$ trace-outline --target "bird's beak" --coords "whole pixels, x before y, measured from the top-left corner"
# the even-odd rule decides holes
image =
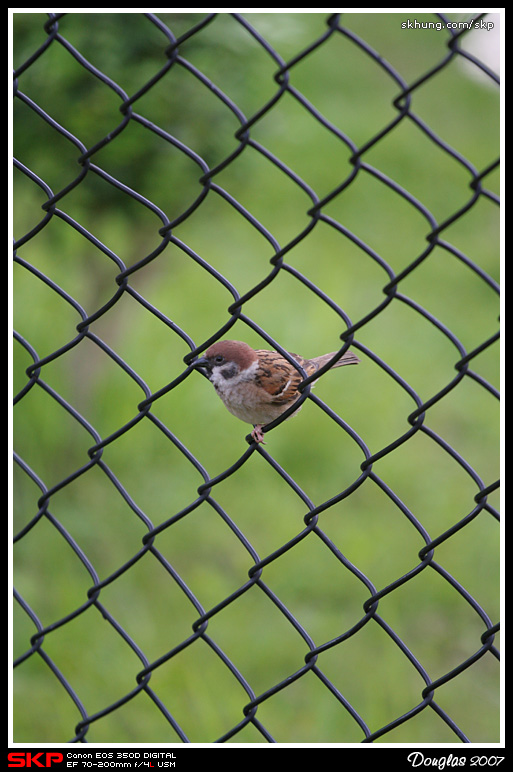
[[[192,362],[190,366],[196,369],[199,369],[203,374],[207,375],[210,370],[209,363],[208,359],[206,357],[202,357]]]

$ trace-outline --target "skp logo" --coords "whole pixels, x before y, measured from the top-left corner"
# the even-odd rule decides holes
[[[53,764],[60,763],[63,761],[63,754],[55,752],[39,752],[35,753],[27,752],[12,752],[8,754],[8,767],[49,767]]]

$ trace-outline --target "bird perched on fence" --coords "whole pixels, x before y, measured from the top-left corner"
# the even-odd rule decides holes
[[[253,424],[254,428],[251,434],[256,443],[262,443],[264,435],[262,427],[279,417],[285,411],[298,400],[301,394],[298,387],[304,379],[300,372],[278,352],[266,350],[254,350],[245,342],[230,340],[223,340],[215,343],[205,352],[204,356],[193,362],[192,366],[204,372],[215,388],[226,408],[240,420]],[[335,356],[335,352],[307,359],[293,353],[289,354],[310,377]],[[332,365],[333,368],[349,364],[356,364],[360,361],[354,353],[347,351]]]

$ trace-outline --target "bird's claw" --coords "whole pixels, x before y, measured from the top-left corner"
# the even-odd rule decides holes
[[[255,425],[253,430],[251,433],[251,435],[254,440],[257,444],[266,444],[264,441],[264,433],[262,429],[261,425]]]

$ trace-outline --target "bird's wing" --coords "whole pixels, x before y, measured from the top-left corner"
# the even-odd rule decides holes
[[[260,350],[256,352],[259,358],[259,366],[256,373],[256,380],[259,386],[268,393],[273,404],[282,404],[293,403],[299,396],[298,387],[303,378],[299,371],[294,368],[286,359],[276,352]],[[296,354],[291,353],[290,356],[296,360],[309,376],[319,369],[314,362],[307,360]]]

